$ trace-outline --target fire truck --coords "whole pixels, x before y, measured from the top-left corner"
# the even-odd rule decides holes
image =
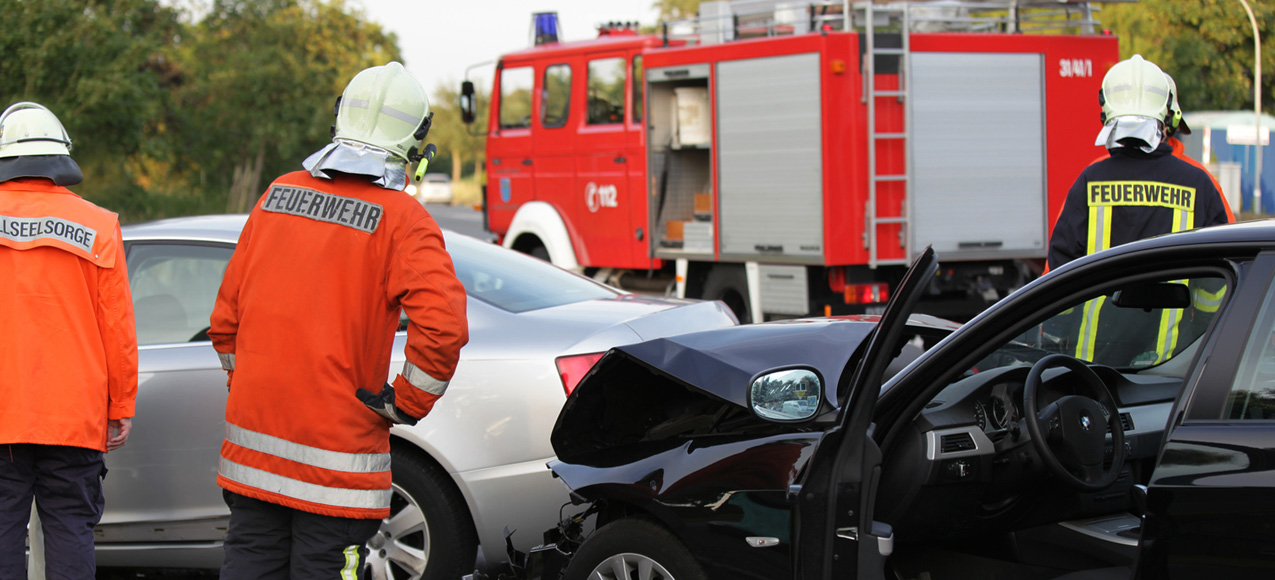
[[[930,287],[928,311],[962,321],[1042,272],[1050,231],[1075,176],[1103,151],[1092,143],[1101,125],[1097,96],[1104,71],[1119,60],[1116,37],[1096,31],[1096,5],[1060,0],[816,3],[740,1],[702,3],[697,18],[662,25],[655,34],[638,34],[631,25],[603,25],[596,39],[557,43],[553,14],[537,14],[536,45],[498,58],[486,134],[485,224],[503,245],[625,287],[726,302],[743,322],[792,317],[879,312],[913,255],[932,245],[945,265]],[[473,83],[462,84],[462,117],[473,120]]]

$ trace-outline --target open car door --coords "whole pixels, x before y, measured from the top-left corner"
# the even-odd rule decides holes
[[[837,427],[830,430],[816,450],[804,479],[789,491],[795,498],[794,545],[794,578],[806,580],[841,578],[884,580],[884,560],[892,552],[893,535],[889,525],[874,521],[873,510],[881,466],[881,450],[873,438],[873,417],[885,369],[901,347],[906,321],[938,267],[935,251],[928,247],[914,261],[889,303],[850,380],[848,399]]]

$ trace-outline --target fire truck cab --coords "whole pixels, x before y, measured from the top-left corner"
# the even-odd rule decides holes
[[[1088,3],[1050,3],[1052,16],[1031,16],[1036,1],[872,4],[765,2],[703,2],[698,19],[664,25],[659,34],[638,34],[630,28],[604,27],[596,40],[545,43],[499,58],[487,130],[485,209],[488,227],[507,246],[627,286],[663,288],[680,296],[724,300],[744,322],[777,317],[876,312],[913,256],[932,245],[945,262],[932,285],[933,313],[963,320],[1041,272],[1051,228],[1074,177],[1103,151],[1092,142],[1100,126],[1097,97],[1103,71],[1119,60],[1116,38],[1092,32],[1095,21]],[[1082,29],[1080,34],[1025,34],[1031,26]]]

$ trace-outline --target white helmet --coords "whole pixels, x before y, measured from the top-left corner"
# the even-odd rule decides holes
[[[357,142],[380,148],[405,161],[409,161],[416,153],[415,149],[428,133],[431,122],[428,99],[423,88],[398,62],[391,62],[386,65],[373,67],[361,71],[350,81],[337,103],[333,139]]]
[[[59,119],[47,108],[34,102],[18,102],[0,113],[0,158],[43,155],[70,155],[71,141]]]
[[[1171,87],[1164,72],[1157,66],[1138,55],[1134,55],[1130,59],[1117,63],[1106,74],[1103,80],[1099,101],[1102,106],[1102,120],[1105,125],[1118,117],[1131,116],[1145,117],[1161,122],[1167,122],[1172,95]]]

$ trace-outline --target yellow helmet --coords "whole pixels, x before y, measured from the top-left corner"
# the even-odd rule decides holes
[[[1122,116],[1136,116],[1149,118],[1162,122],[1168,122],[1172,93],[1167,76],[1159,67],[1138,55],[1134,56],[1113,66],[1106,74],[1103,80],[1099,100],[1102,107],[1102,120],[1104,124]]]
[[[42,155],[70,155],[71,141],[64,127],[55,115],[48,108],[33,102],[19,102],[7,108],[0,116],[0,158]]]
[[[431,120],[428,99],[423,88],[397,61],[381,66],[371,67],[360,72],[349,82],[337,104],[333,139],[358,142],[380,148],[405,161],[409,161],[416,152],[414,150],[425,137],[429,129]]]

